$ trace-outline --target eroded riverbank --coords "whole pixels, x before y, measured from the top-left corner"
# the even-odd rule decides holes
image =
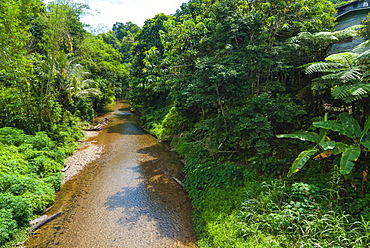
[[[80,174],[65,183],[59,193],[55,204],[48,214],[52,214],[61,211],[62,216],[40,228],[34,236],[27,242],[26,247],[178,247],[195,247],[196,238],[192,225],[192,211],[190,201],[187,196],[171,178],[173,176],[179,177],[181,166],[175,153],[169,151],[153,137],[141,129],[138,124],[138,116],[130,114],[126,102],[116,103],[115,110],[106,115],[110,120],[109,124],[96,136],[88,141],[102,147],[101,156],[82,170]]]

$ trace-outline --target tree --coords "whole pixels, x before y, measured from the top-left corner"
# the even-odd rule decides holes
[[[132,64],[130,74],[131,79],[129,84],[130,90],[130,95],[129,97],[133,107],[145,109],[163,104],[166,100],[168,95],[167,91],[155,89],[159,82],[152,79],[158,79],[158,69],[152,67],[156,65],[149,63],[150,58],[147,57],[150,55],[154,55],[156,61],[163,61],[164,46],[161,42],[160,34],[166,32],[166,28],[163,23],[171,18],[163,14],[157,14],[154,18],[146,20],[144,26],[138,33],[135,38],[135,42],[132,47]],[[150,76],[151,69],[157,70]]]

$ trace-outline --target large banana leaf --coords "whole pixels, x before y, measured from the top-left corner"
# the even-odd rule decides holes
[[[359,138],[361,135],[361,128],[358,122],[351,116],[347,113],[344,112],[340,114],[339,117],[343,125],[349,128],[349,129],[353,130],[354,133],[356,138]]]
[[[370,128],[370,115],[365,123],[364,127],[361,133],[360,141],[362,141],[364,136],[367,134]]]
[[[361,135],[360,142],[360,144],[366,148],[366,149],[370,150],[370,133],[368,132],[363,135]],[[369,118],[368,121],[370,118],[370,116]],[[365,126],[366,128],[366,123]],[[364,130],[366,129],[365,127]]]
[[[361,146],[362,145],[368,150],[370,150],[370,141],[365,141],[367,142],[361,142]]]
[[[337,155],[344,152],[344,151],[350,146],[341,142],[336,142],[334,149],[332,151],[334,155]]]
[[[280,134],[275,136],[278,138],[293,138],[298,139],[304,141],[310,141],[316,143],[320,142],[319,141],[319,137],[317,133],[304,131],[297,131],[291,134]]]
[[[328,121],[324,122],[315,122],[314,121],[313,126],[320,128],[328,129],[334,131],[338,132],[341,134],[351,138],[355,138],[355,134],[353,130],[349,128],[348,127],[333,121]]]
[[[325,142],[322,142],[318,144],[325,150],[329,150],[334,149],[336,143],[334,142],[336,141],[329,141]]]
[[[352,171],[353,167],[359,156],[361,152],[361,151],[360,147],[356,147],[352,146],[348,148],[343,152],[340,162],[340,173],[343,174],[348,174]]]
[[[287,176],[289,177],[294,173],[298,172],[306,163],[314,154],[318,152],[318,149],[314,148],[315,149],[311,149],[303,151],[300,153],[293,163],[289,171]]]
[[[328,137],[327,136],[328,131],[329,130],[320,128],[319,131],[319,142],[322,143],[320,142],[330,141],[330,138]],[[328,113],[325,113],[324,117],[324,121],[328,121]]]

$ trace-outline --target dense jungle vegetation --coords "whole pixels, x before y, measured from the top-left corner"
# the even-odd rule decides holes
[[[368,153],[370,148],[369,55],[370,19],[363,20],[365,26],[334,32],[336,6],[341,1],[315,0],[263,1],[225,0],[191,0],[183,5],[171,16],[160,14],[146,21],[142,28],[132,23],[116,23],[110,32],[93,35],[85,30],[79,18],[89,6],[65,0],[44,5],[41,0],[12,0],[1,3],[0,30],[0,83],[0,151],[0,245],[13,238],[14,234],[53,202],[53,193],[59,189],[64,158],[72,153],[75,141],[82,137],[82,124],[89,121],[108,103],[118,97],[127,97],[135,110],[141,114],[142,125],[161,140],[168,141],[185,160],[185,184],[194,207],[194,224],[199,238],[198,247],[368,247],[370,243],[370,188],[368,184]],[[366,42],[350,51],[336,54],[329,54],[330,47],[350,37],[360,35]]]
[[[334,3],[324,0],[259,1],[191,0],[171,16],[160,14],[147,21],[136,37],[132,50],[132,60],[129,84],[129,98],[134,109],[142,112],[142,124],[161,140],[168,141],[185,160],[185,184],[194,207],[194,223],[199,240],[198,247],[368,247],[370,243],[369,186],[367,182],[370,141],[369,97],[370,85],[368,81],[369,61],[369,45],[365,44],[351,51],[335,54],[328,53],[331,46],[355,35],[356,28],[335,32],[333,28],[336,21]],[[364,21],[365,26],[359,34],[367,39],[369,34],[368,21]]]

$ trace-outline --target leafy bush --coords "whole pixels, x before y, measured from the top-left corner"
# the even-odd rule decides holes
[[[200,207],[202,201],[207,188],[210,187],[233,186],[242,185],[244,178],[243,172],[238,166],[231,162],[224,162],[202,161],[197,160],[193,159],[194,160],[188,160],[184,170],[187,176],[184,181],[187,190],[191,199],[193,199],[193,206]]]
[[[12,211],[5,209],[0,208],[0,245],[1,245],[5,242],[3,241],[9,240],[12,236],[17,230],[17,224],[15,220],[13,218]]]
[[[209,157],[209,151],[206,150],[206,148],[201,141],[194,141],[191,134],[186,134],[182,137],[175,137],[171,142],[171,146],[175,147],[177,153],[178,153],[186,159],[189,158],[198,158],[200,159]]]
[[[22,130],[10,127],[2,127],[4,128],[0,128],[0,142],[6,145],[10,146],[11,145],[18,146],[23,143],[26,137],[27,137]]]
[[[171,137],[171,136],[180,134],[184,129],[184,125],[186,126],[185,122],[187,122],[185,118],[181,116],[175,107],[172,107],[165,116],[163,120],[158,124],[154,124],[153,133],[160,139],[166,139]]]
[[[42,151],[53,150],[51,149],[55,148],[55,144],[48,136],[45,132],[39,132],[35,134],[37,135],[30,136],[29,135],[25,141],[25,143],[29,144],[33,145],[31,146],[36,150]]]
[[[20,228],[27,224],[31,217],[42,212],[46,208],[54,202],[54,194],[59,188],[61,184],[61,171],[66,153],[70,148],[65,148],[66,146],[75,147],[71,143],[75,135],[65,134],[64,141],[67,143],[58,143],[50,138],[45,132],[40,132],[33,135],[27,135],[22,131],[15,128],[0,128],[0,212],[0,244],[4,244]]]

